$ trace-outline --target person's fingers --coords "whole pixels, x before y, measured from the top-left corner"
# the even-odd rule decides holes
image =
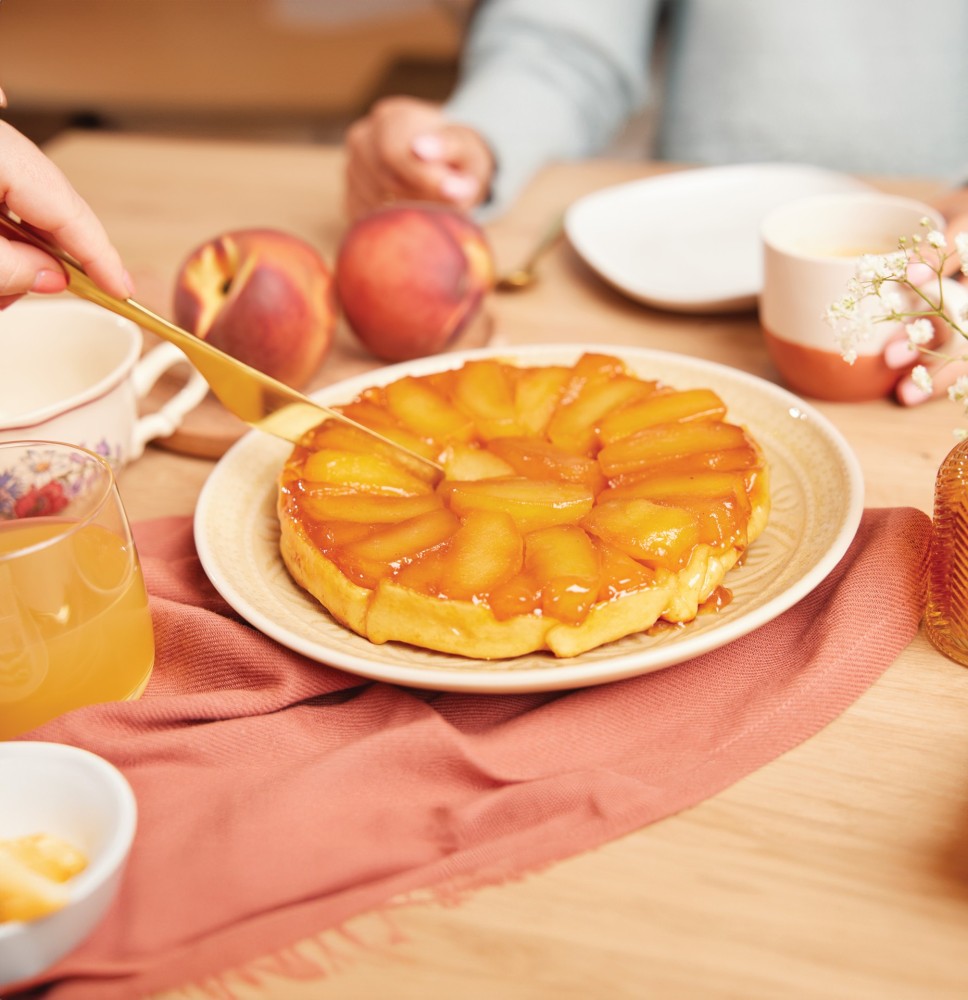
[[[962,376],[968,375],[968,361],[957,360],[941,364],[929,364],[925,366],[931,376],[932,384],[931,391],[927,392],[917,384],[910,374],[904,375],[895,386],[895,397],[901,405],[912,406],[944,396],[949,388]]]
[[[58,168],[27,138],[4,122],[0,121],[0,141],[4,153],[0,160],[0,203],[4,203],[25,222],[48,235],[51,240],[77,260],[98,284],[119,297],[130,295],[130,282],[119,256],[94,212],[73,188]]]
[[[421,187],[414,187],[400,178],[393,166],[388,162],[385,150],[370,118],[357,123],[348,131],[345,144],[347,154],[345,172],[346,206],[350,217],[354,218],[385,203],[402,199],[421,199],[427,196]]]
[[[886,342],[882,356],[888,367],[900,370],[912,367],[920,361],[923,356],[916,346],[912,346],[910,333],[902,329]],[[930,350],[938,350],[952,339],[953,332],[943,320],[936,316],[926,317],[933,330],[933,336],[920,345]]]
[[[936,336],[925,346],[942,356],[935,358],[910,349],[907,336],[894,338],[886,347],[883,356],[889,366],[909,370],[902,374],[895,386],[894,396],[901,405],[912,406],[943,396],[951,385],[962,375],[968,374],[968,356],[960,357],[958,348],[963,345],[962,338],[945,323],[936,317],[931,320]],[[925,390],[912,373],[915,365],[924,366],[931,378],[930,392]]]
[[[344,140],[347,155],[346,178],[346,209],[351,218],[387,202],[402,199],[431,201],[449,204],[466,210],[482,202],[489,192],[495,162],[484,139],[468,127],[446,122],[438,105],[412,98],[394,97],[379,101],[367,116],[350,127]]]
[[[29,244],[0,238],[0,297],[18,297],[30,291],[43,292],[58,292],[66,289],[67,281],[65,274],[54,258]]]
[[[433,173],[427,176],[439,198],[466,209],[485,201],[490,189],[494,170],[494,159],[486,142],[477,132],[462,125],[446,124],[434,132],[420,134],[413,139],[411,147],[416,157],[433,167]]]

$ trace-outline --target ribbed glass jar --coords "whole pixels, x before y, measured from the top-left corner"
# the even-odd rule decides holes
[[[968,438],[955,446],[942,463],[935,483],[934,518],[929,560],[927,608],[925,622],[928,638],[937,649],[956,662],[968,666]]]

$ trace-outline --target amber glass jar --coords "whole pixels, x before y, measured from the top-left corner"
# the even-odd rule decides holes
[[[954,661],[968,666],[968,438],[955,446],[942,463],[936,479],[933,527],[929,560],[927,608],[925,621],[928,638],[936,648]]]

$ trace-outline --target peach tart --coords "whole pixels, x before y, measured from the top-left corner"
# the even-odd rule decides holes
[[[444,465],[445,478],[423,477],[395,460],[394,449],[345,424],[327,420],[295,447],[281,473],[278,496],[282,556],[291,576],[341,623],[376,644],[392,640],[477,659],[511,658],[543,649],[566,658],[656,625],[686,623],[724,594],[723,580],[765,526],[769,509],[768,471],[762,452],[745,428],[726,420],[726,405],[706,388],[679,390],[634,374],[619,358],[586,352],[572,365],[521,367],[497,358],[467,361],[454,370],[407,377],[363,392],[340,409],[354,420]]]

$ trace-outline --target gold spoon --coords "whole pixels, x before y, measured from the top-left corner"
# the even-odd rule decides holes
[[[522,290],[531,286],[537,279],[537,265],[545,254],[556,244],[563,234],[564,230],[564,216],[558,216],[536,245],[527,259],[517,268],[500,277],[495,284],[495,291],[513,291]]]
[[[0,234],[34,245],[57,259],[66,273],[69,291],[135,323],[179,347],[206,380],[215,395],[227,409],[252,427],[297,444],[305,433],[330,418],[352,426],[394,450],[399,458],[409,469],[425,479],[431,474],[436,481],[444,474],[443,466],[333,409],[316,402],[293,388],[238,360],[164,319],[131,298],[119,299],[102,290],[72,257],[26,227],[4,208],[0,212]]]

